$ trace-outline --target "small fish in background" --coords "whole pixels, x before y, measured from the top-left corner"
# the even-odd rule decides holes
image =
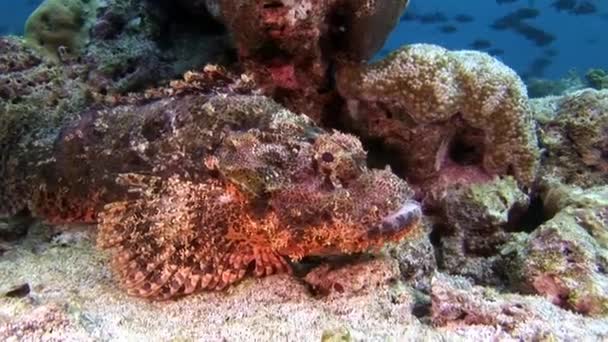
[[[470,15],[466,14],[459,14],[454,17],[454,20],[460,23],[468,23],[474,21],[474,17]]]
[[[549,48],[544,50],[543,54],[548,57],[554,57],[558,55],[560,53],[555,49]]]
[[[494,48],[487,51],[490,55],[496,56],[500,56],[504,55],[505,51],[502,49],[498,48]]]
[[[524,8],[520,8],[506,15],[495,20],[490,26],[492,29],[501,31],[504,30],[511,30],[528,40],[533,42],[537,47],[543,47],[552,43],[556,38],[552,33],[545,31],[524,21],[537,18],[540,14],[540,10],[530,7],[526,7]]]
[[[555,0],[551,6],[560,12],[563,11],[575,15],[588,15],[593,14],[597,12],[597,7],[591,2],[586,0],[582,1],[572,0]]]
[[[417,20],[417,16],[413,13],[411,13],[405,12],[407,13],[403,14],[399,20],[400,22],[404,22],[415,21]]]
[[[589,45],[595,45],[601,40],[597,37],[590,37],[585,40],[585,42]]]
[[[444,25],[439,28],[440,32],[444,33],[445,34],[450,34],[454,33],[458,31],[458,29],[456,26],[452,25]]]
[[[536,46],[541,47],[547,46],[553,42],[556,38],[554,35],[541,29],[525,23],[520,23],[516,28],[515,26],[515,31],[526,39],[533,42]]]
[[[524,73],[523,77],[524,79],[539,78],[543,78],[545,74],[547,68],[553,63],[552,59],[545,57],[539,57],[534,59],[528,67],[528,70]]]
[[[497,30],[502,30],[511,28],[515,27],[525,20],[537,18],[540,14],[540,10],[533,8],[521,8],[511,12],[506,15],[495,20],[491,27]]]
[[[448,18],[444,13],[440,12],[434,12],[432,13],[427,13],[419,16],[418,19],[422,24],[428,24],[443,23],[448,21]]]
[[[483,39],[476,39],[468,46],[476,50],[481,50],[490,48],[492,45],[492,44],[489,40]]]
[[[597,8],[595,5],[588,1],[583,1],[577,6],[576,7],[572,13],[576,15],[586,15],[593,14],[597,12]]]

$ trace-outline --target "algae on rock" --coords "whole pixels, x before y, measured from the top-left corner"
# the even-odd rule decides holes
[[[501,253],[505,271],[512,287],[528,293],[542,294],[555,304],[583,314],[598,316],[608,315],[608,276],[605,272],[608,268],[608,186],[596,186],[583,191],[579,188],[558,186],[554,183],[547,183],[543,196],[549,220],[529,234],[523,233],[515,235],[509,243],[505,245]]]
[[[45,0],[30,16],[27,21],[25,27],[25,38],[31,44],[45,51],[46,55],[56,60],[60,60],[66,57],[65,55],[79,56],[89,39],[89,31],[96,17],[96,11],[99,5],[98,0]]]
[[[497,178],[488,183],[467,185],[458,185],[450,187],[448,193],[440,203],[441,217],[435,231],[440,243],[436,248],[440,256],[440,268],[446,272],[470,277],[479,283],[498,285],[501,281],[495,266],[500,249],[512,233],[510,224],[527,210],[529,203],[529,197],[519,189],[517,182],[513,177]]]
[[[536,100],[531,103],[539,118],[540,128],[540,139],[545,149],[545,153],[542,165],[543,174],[550,175],[559,179],[564,183],[584,187],[608,184],[608,90],[585,89],[560,97],[553,97]]]

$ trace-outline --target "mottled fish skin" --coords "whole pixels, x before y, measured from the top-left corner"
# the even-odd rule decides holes
[[[166,96],[127,98],[120,104],[99,105],[81,113],[73,120],[28,145],[37,147],[32,150],[14,146],[11,157],[18,165],[32,166],[26,174],[8,171],[5,175],[19,184],[29,184],[23,192],[7,194],[9,198],[27,198],[24,204],[33,214],[53,223],[78,222],[99,223],[98,246],[112,250],[112,265],[122,286],[132,295],[162,300],[185,295],[201,290],[222,290],[250,272],[257,276],[291,271],[287,260],[297,261],[303,256],[362,252],[402,238],[419,223],[419,216],[402,218],[403,206],[414,193],[406,183],[387,170],[371,170],[366,167],[366,154],[357,138],[337,132],[325,132],[304,116],[294,114],[266,97],[231,93],[213,94],[192,90],[180,95],[171,89]],[[379,234],[371,234],[388,216],[393,226]]]

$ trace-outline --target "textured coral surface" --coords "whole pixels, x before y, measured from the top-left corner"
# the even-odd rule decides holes
[[[606,273],[608,266],[608,186],[593,187],[586,190],[571,188],[555,183],[547,183],[544,190],[547,215],[552,218],[528,235],[522,234],[516,237],[502,250],[512,284],[523,291],[545,295],[553,303],[584,314],[600,316],[608,314],[608,277]]]
[[[24,194],[31,193],[31,176],[38,166],[35,160],[49,154],[52,142],[62,125],[78,117],[78,111],[83,109],[89,103],[82,79],[84,69],[82,65],[66,62],[65,66],[57,66],[31,48],[27,47],[21,39],[10,37],[0,37],[0,215],[15,214],[26,206]]]
[[[331,66],[338,58],[358,61],[370,59],[381,47],[407,5],[407,0],[372,1],[366,0],[344,1],[340,0],[320,1],[313,0],[297,1],[286,0],[272,1],[261,0],[245,1],[214,1],[220,5],[222,20],[234,36],[239,58],[244,68],[254,74],[258,83],[267,94],[277,99],[294,111],[305,113],[319,123],[327,116],[336,116],[332,113],[335,101],[331,83]]]
[[[489,174],[513,174],[521,183],[529,185],[534,181],[538,167],[538,149],[534,126],[528,106],[525,86],[517,74],[499,61],[484,53],[475,51],[449,51],[438,46],[423,44],[415,44],[396,51],[383,60],[365,67],[354,64],[346,64],[339,69],[336,77],[339,92],[349,103],[349,119],[366,136],[381,139],[396,149],[407,168],[406,175],[413,179],[426,179],[438,176],[439,171],[448,170],[455,165],[478,165],[482,172]],[[466,168],[461,169],[460,174],[466,174]]]
[[[586,89],[559,97],[548,98],[535,101],[534,105],[535,111],[541,120],[541,140],[546,149],[546,158],[543,164],[543,171],[560,179],[566,183],[585,187],[608,184],[608,90],[600,90]],[[542,117],[543,107],[551,113],[549,117]]]

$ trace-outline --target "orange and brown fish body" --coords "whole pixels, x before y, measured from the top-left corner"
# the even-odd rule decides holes
[[[309,255],[348,254],[379,248],[384,243],[402,238],[421,219],[420,207],[410,200],[412,192],[406,183],[387,170],[369,170],[366,165],[366,154],[357,138],[346,134],[323,131],[304,116],[293,113],[264,96],[239,95],[224,86],[224,93],[202,89],[196,75],[188,75],[184,91],[178,83],[154,96],[127,97],[121,104],[96,105],[87,110],[49,122],[37,111],[26,125],[16,117],[8,121],[25,134],[1,136],[0,216],[28,212],[49,222],[97,222],[99,227],[98,246],[112,250],[112,263],[120,281],[130,294],[156,299],[167,299],[206,289],[222,289],[244,277],[250,269],[256,277],[289,270],[287,259],[295,261]],[[2,121],[14,113],[11,108],[0,112]]]

